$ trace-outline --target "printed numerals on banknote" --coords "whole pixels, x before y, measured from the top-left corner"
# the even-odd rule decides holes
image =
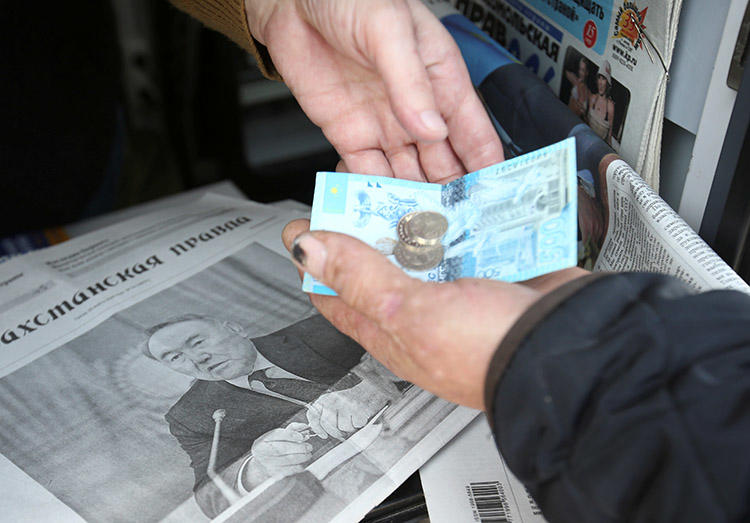
[[[511,281],[520,281],[575,265],[577,257],[577,226],[575,140],[571,138],[539,150],[466,175],[446,185],[435,184],[358,174],[323,172],[317,173],[311,220],[311,230],[328,230],[352,235],[376,248],[412,276],[427,281],[451,281],[465,276]],[[321,294],[334,293],[306,274],[303,283],[303,291]]]

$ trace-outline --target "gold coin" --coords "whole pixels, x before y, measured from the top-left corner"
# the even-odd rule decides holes
[[[408,235],[419,243],[425,245],[439,243],[446,232],[448,227],[448,221],[442,214],[432,211],[423,211],[415,214],[405,225]]]
[[[398,237],[401,242],[410,243],[413,241],[406,230],[406,226],[409,222],[418,212],[412,212],[406,214],[400,218],[396,228]]]
[[[404,215],[399,221],[397,225],[397,232],[398,236],[401,241],[413,246],[432,246],[439,245],[448,227],[447,219],[441,214],[433,211],[416,211]]]
[[[444,251],[443,246],[439,244],[434,246],[420,247],[411,246],[403,242],[399,242],[394,249],[394,255],[399,264],[405,269],[415,271],[425,271],[433,268],[439,265],[443,259]]]

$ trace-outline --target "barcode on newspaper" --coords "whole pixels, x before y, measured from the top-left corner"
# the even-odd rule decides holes
[[[526,489],[525,489],[528,501],[533,515],[542,515],[542,512],[535,501],[532,497],[530,492]]]
[[[507,503],[502,487],[498,481],[492,481],[490,482],[474,482],[466,486],[466,491],[472,508],[475,521],[482,523],[506,523],[511,521],[509,515]]]

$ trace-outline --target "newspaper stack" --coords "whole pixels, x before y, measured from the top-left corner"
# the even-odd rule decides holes
[[[209,520],[298,521],[359,520],[474,418],[475,412],[441,400],[395,377],[315,312],[299,284],[299,277],[279,239],[282,227],[300,213],[210,194],[199,201],[168,207],[0,264],[0,503],[5,521],[205,521]]]
[[[439,17],[459,11],[546,82],[552,91],[604,140],[658,192],[659,166],[666,88],[682,0],[602,0],[596,1],[562,0],[424,0]]]

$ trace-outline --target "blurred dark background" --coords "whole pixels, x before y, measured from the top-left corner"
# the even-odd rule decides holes
[[[0,14],[2,80],[0,84],[0,175],[2,194],[0,236],[60,225],[177,192],[226,179],[233,181],[249,198],[262,202],[291,198],[310,203],[315,171],[334,169],[338,157],[319,130],[306,118],[283,83],[265,80],[255,66],[254,59],[222,35],[207,29],[163,0],[78,0],[40,5],[2,0]]]

